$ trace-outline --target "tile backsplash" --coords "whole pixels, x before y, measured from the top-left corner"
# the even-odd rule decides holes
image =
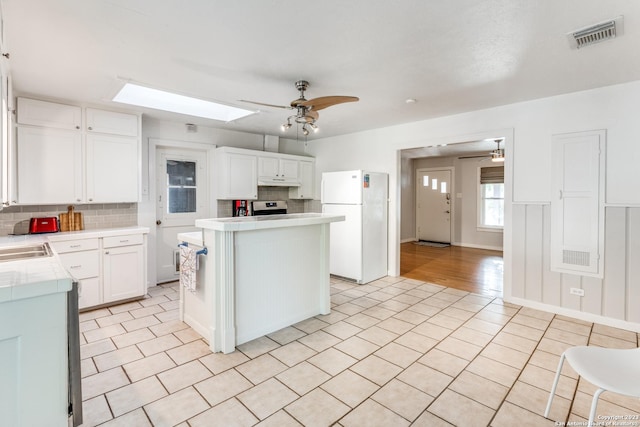
[[[267,186],[258,186],[258,200],[280,200],[287,201],[287,212],[291,214],[295,213],[316,212],[321,212],[321,208],[320,201],[291,199],[289,197],[289,187]],[[231,217],[233,211],[232,200],[218,200],[218,208],[217,217],[220,218]]]
[[[86,230],[133,226],[137,225],[138,221],[137,216],[137,203],[116,203],[112,204],[98,204],[74,205],[75,212],[83,212],[84,226]],[[44,217],[53,216],[58,217],[60,213],[66,213],[68,205],[56,205],[40,206],[36,205],[28,206],[11,206],[3,209],[0,213],[0,236],[5,236],[11,234],[23,234],[27,232],[30,218],[35,217]]]

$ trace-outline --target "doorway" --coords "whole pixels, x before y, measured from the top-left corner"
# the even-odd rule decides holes
[[[416,172],[416,236],[419,241],[423,241],[443,243],[451,244],[451,212],[452,208],[451,201],[452,175],[452,170],[448,168],[446,169],[418,169]]]
[[[156,152],[156,282],[160,283],[177,280],[179,276],[178,242],[176,237],[180,233],[198,231],[194,224],[196,219],[209,217],[207,151],[162,147],[157,147]]]
[[[479,167],[491,157],[491,152],[496,149],[495,135],[504,135],[506,157],[510,159],[513,138],[512,131],[505,130],[495,134],[476,135],[479,138],[459,139],[452,138],[456,143],[439,140],[433,144],[399,151],[400,213],[398,248],[398,263],[400,276],[438,284],[466,291],[500,296],[508,277],[509,248],[505,236],[506,230],[488,230],[478,223]],[[510,189],[509,174],[505,172],[505,206],[510,207]],[[415,240],[423,240],[448,242],[449,245],[426,245]],[[450,176],[440,176],[438,171],[450,171]],[[437,229],[435,235],[429,228]],[[430,217],[428,209],[434,210]]]

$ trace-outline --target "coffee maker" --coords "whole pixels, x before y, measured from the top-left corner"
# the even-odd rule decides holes
[[[232,212],[233,217],[237,217],[248,216],[250,215],[248,201],[246,200],[233,200],[233,214]]]

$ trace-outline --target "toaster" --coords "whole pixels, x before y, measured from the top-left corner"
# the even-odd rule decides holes
[[[59,226],[57,217],[40,217],[38,218],[30,218],[29,233],[32,234],[59,232]]]

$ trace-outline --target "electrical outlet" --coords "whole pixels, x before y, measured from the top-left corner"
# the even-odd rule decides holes
[[[575,288],[570,288],[570,294],[579,296],[583,297],[585,294],[583,289]]]

